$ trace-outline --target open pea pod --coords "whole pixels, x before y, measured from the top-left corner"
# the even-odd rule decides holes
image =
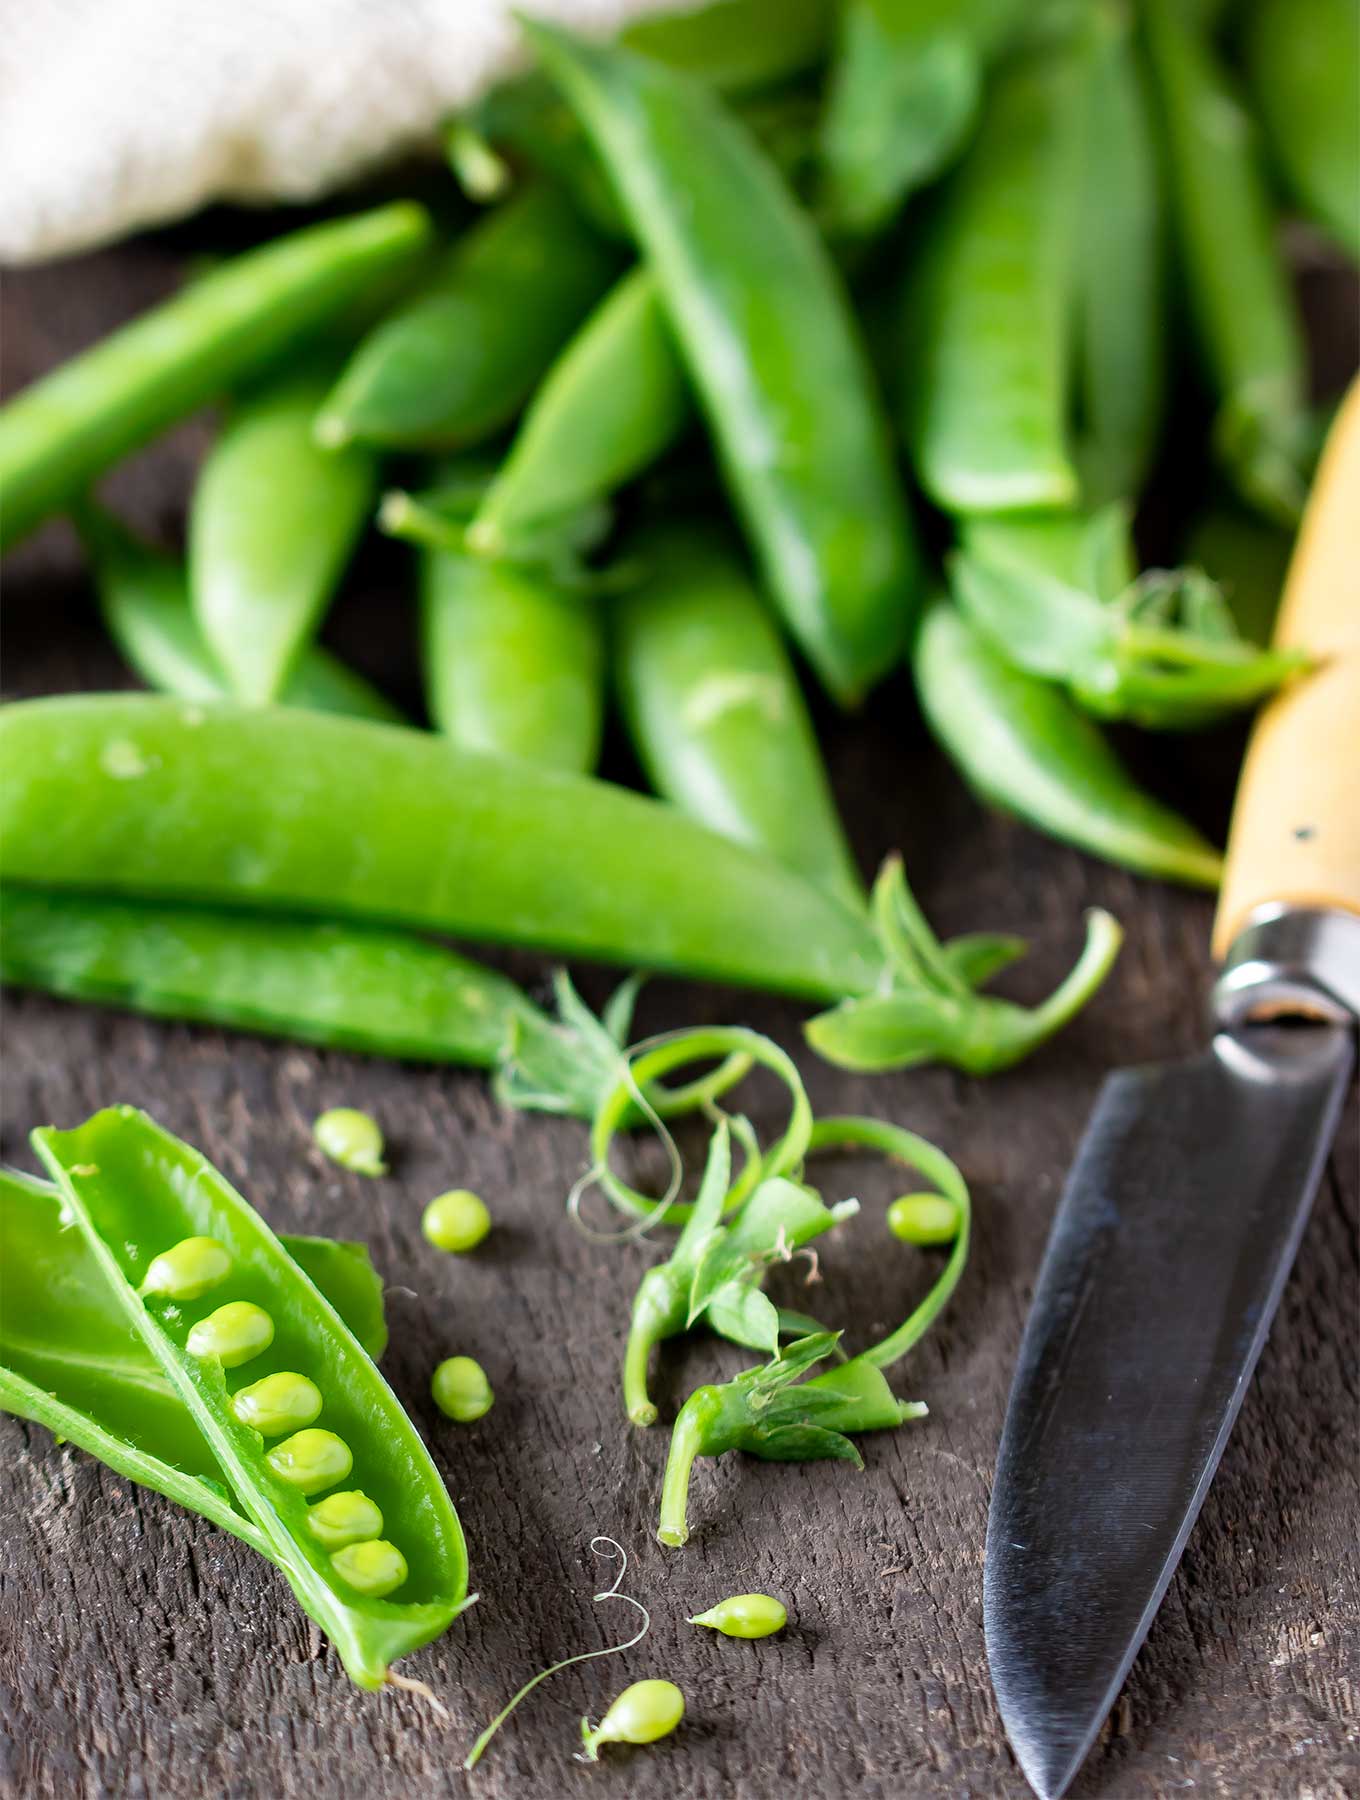
[[[57,1186],[12,1170],[0,1170],[0,1246],[5,1273],[5,1303],[0,1312],[0,1410],[39,1423],[121,1473],[203,1515],[277,1562],[268,1540],[237,1507],[203,1435],[140,1336],[130,1325],[114,1291],[82,1235],[70,1228]],[[386,1342],[382,1284],[363,1245],[322,1238],[283,1235],[278,1242],[335,1308],[371,1357],[380,1357]]]
[[[259,1533],[305,1611],[330,1635],[352,1680],[368,1689],[382,1686],[391,1662],[437,1637],[468,1603],[465,1542],[447,1491],[410,1421],[353,1332],[261,1219],[204,1158],[130,1106],[101,1111],[76,1130],[39,1129],[31,1138],[124,1317],[190,1416],[246,1520]],[[228,1355],[220,1309],[241,1304],[268,1319],[273,1334],[258,1348],[240,1344]],[[336,1510],[308,1503],[348,1482],[352,1471],[361,1488]]]

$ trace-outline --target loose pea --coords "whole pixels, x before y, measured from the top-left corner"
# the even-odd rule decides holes
[[[180,1302],[197,1299],[226,1280],[232,1269],[232,1259],[225,1246],[214,1237],[194,1236],[182,1240],[152,1259],[139,1292],[142,1296],[157,1295]]]
[[[239,1422],[267,1436],[276,1436],[311,1425],[321,1413],[323,1402],[319,1389],[308,1377],[297,1373],[281,1371],[269,1375],[237,1392],[231,1403],[233,1414]]]
[[[255,1303],[234,1300],[223,1305],[193,1326],[188,1335],[187,1348],[191,1355],[202,1357],[216,1356],[225,1368],[235,1368],[251,1360],[268,1348],[274,1338],[274,1324],[269,1314]]]
[[[649,1679],[631,1685],[615,1699],[600,1724],[592,1729],[586,1719],[582,1719],[582,1736],[588,1760],[598,1760],[598,1746],[610,1742],[641,1744],[651,1743],[673,1732],[683,1718],[685,1707],[683,1694],[675,1684],[667,1680]]]
[[[284,1440],[267,1453],[266,1463],[277,1478],[307,1495],[319,1493],[343,1480],[352,1472],[353,1457],[346,1443],[334,1433],[324,1429],[310,1428],[300,1431]]]
[[[437,1405],[449,1418],[462,1423],[472,1422],[482,1417],[493,1405],[494,1395],[485,1373],[479,1363],[467,1356],[456,1356],[440,1362],[432,1377],[431,1391]]]
[[[916,1193],[902,1196],[893,1201],[887,1209],[887,1223],[892,1234],[901,1241],[921,1246],[944,1245],[954,1241],[960,1229],[960,1213],[955,1203],[944,1195],[932,1193]]]
[[[308,1522],[310,1531],[329,1551],[341,1551],[351,1545],[380,1536],[384,1522],[381,1509],[367,1496],[357,1489],[331,1494],[310,1508]]]
[[[401,1551],[391,1543],[380,1539],[371,1539],[342,1548],[332,1558],[332,1566],[338,1575],[359,1591],[371,1597],[381,1598],[393,1592],[406,1581],[408,1573],[407,1563]]]
[[[429,1242],[437,1248],[452,1253],[466,1252],[476,1247],[487,1235],[491,1227],[491,1215],[480,1197],[468,1190],[458,1189],[441,1194],[428,1204],[422,1216],[422,1231]]]
[[[778,1599],[761,1593],[749,1593],[729,1597],[706,1611],[689,1619],[689,1623],[710,1628],[730,1637],[753,1639],[769,1636],[781,1630],[787,1622],[787,1609]]]
[[[387,1166],[382,1159],[384,1145],[381,1130],[373,1118],[356,1108],[333,1108],[316,1118],[313,1129],[314,1140],[325,1155],[341,1166],[369,1176],[379,1176],[387,1173]]]

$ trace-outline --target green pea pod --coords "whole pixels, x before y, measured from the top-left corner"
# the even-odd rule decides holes
[[[214,701],[229,698],[226,682],[207,650],[190,608],[187,581],[180,561],[139,540],[109,513],[86,503],[77,508],[77,525],[90,563],[106,629],[129,666],[152,687],[187,701]],[[317,644],[304,646],[279,698],[281,704],[396,723],[402,716],[374,687]]]
[[[1118,865],[1196,886],[1215,888],[1221,876],[1222,857],[1190,824],[1136,787],[1098,730],[1057,687],[1011,665],[951,604],[936,600],[921,623],[913,663],[917,694],[932,732],[979,795],[1050,834]]]
[[[962,611],[1009,661],[1031,674],[1062,683],[1085,709],[1105,719],[1128,720],[1150,729],[1185,729],[1213,722],[1235,708],[1253,706],[1310,664],[1304,650],[1268,650],[1240,637],[1222,598],[1202,571],[1150,571],[1134,582],[1128,578],[1132,557],[1126,512],[1117,506],[1088,518],[1073,514],[1050,520],[973,520],[964,531],[964,550],[949,558],[950,587]],[[1084,546],[1112,539],[1127,549],[1110,587],[1077,573]]]
[[[1081,151],[1086,44],[1084,36],[1013,59],[998,76],[974,142],[948,185],[911,267],[907,300],[910,370],[903,382],[904,425],[923,487],[942,508],[962,514],[1068,506],[1078,498],[1078,479],[1069,444],[1070,336],[1074,294],[1074,257],[1081,189]]]
[[[1307,412],[1305,350],[1285,268],[1274,241],[1275,225],[1252,125],[1206,40],[1177,0],[1150,0],[1144,14],[1169,167],[1172,204],[1190,310],[1219,405],[1214,442],[1225,469],[1247,501],[1287,526],[1297,521],[1307,490],[1306,458],[1311,437]]]
[[[621,279],[589,317],[549,371],[527,410],[508,452],[468,530],[468,546],[484,556],[504,555],[527,530],[605,497],[648,468],[679,435],[692,415],[689,388],[652,273],[638,268]]]
[[[23,391],[0,411],[0,548],[7,547],[74,499],[119,459],[224,391],[406,268],[413,271],[430,242],[431,224],[423,208],[403,202],[357,216],[306,228],[225,262],[166,301]]]
[[[395,450],[458,447],[485,440],[515,416],[562,343],[609,283],[618,266],[618,253],[588,227],[559,189],[545,184],[528,188],[472,227],[413,296],[389,315],[362,341],[316,418],[315,429],[319,443],[332,449],[355,440]]]
[[[1074,399],[1077,418],[1073,447],[1084,503],[1089,509],[1134,495],[1140,490],[1156,451],[1165,404],[1166,270],[1167,219],[1152,99],[1128,14],[1108,8],[1097,15],[1086,87],[1081,142],[1082,181],[1075,241]]]
[[[583,773],[593,768],[599,751],[603,717],[603,624],[591,598],[560,590],[540,571],[454,551],[435,551],[421,553],[422,654],[428,709],[437,728],[463,749],[519,758],[551,768]]]
[[[821,138],[822,214],[832,229],[855,235],[871,234],[886,226],[909,193],[936,177],[961,149],[977,118],[986,65],[1024,11],[1019,0],[873,0],[850,0],[842,9]]]
[[[1220,589],[1242,636],[1264,644],[1270,642],[1294,542],[1290,534],[1271,522],[1239,506],[1217,501],[1194,521],[1185,549],[1188,562],[1203,569]]]
[[[223,672],[232,695],[251,704],[267,704],[280,697],[304,649],[310,645],[373,504],[377,483],[377,461],[359,445],[332,452],[319,449],[312,435],[313,418],[329,386],[328,374],[286,375],[240,400],[201,468],[190,509],[188,567],[193,610],[208,651]]]
[[[1354,260],[1360,261],[1360,161],[1356,145],[1356,72],[1360,67],[1360,15],[1352,0],[1253,0],[1244,10],[1243,45],[1249,87],[1273,154],[1296,199]]]
[[[817,997],[869,990],[884,967],[869,921],[771,861],[680,816],[673,809],[608,784],[457,749],[426,733],[279,709],[194,708],[154,697],[118,696],[23,702],[0,711],[0,833],[11,883],[388,922],[733,980]]]
[[[696,77],[725,93],[740,93],[782,82],[819,64],[831,40],[836,9],[833,0],[710,0],[710,4],[633,21],[620,33],[620,41],[630,49]]]
[[[764,850],[856,909],[864,904],[864,888],[841,827],[797,677],[764,602],[716,534],[697,525],[677,525],[645,535],[635,547],[645,573],[641,585],[615,602],[611,615],[614,670],[625,720],[653,790],[713,829]]]
[[[764,571],[766,582],[792,633],[835,699],[851,705],[890,667],[904,641],[918,577],[906,514],[866,359],[833,265],[815,230],[754,142],[701,84],[615,47],[586,44],[555,27],[526,22],[524,28],[597,147],[660,288],[679,347],[715,434],[729,484]]]
[[[333,1307],[288,1255],[265,1223],[200,1155],[129,1106],[103,1111],[72,1132],[43,1128],[31,1134],[34,1147],[61,1189],[65,1207],[126,1319],[195,1423],[242,1512],[264,1539],[304,1610],[330,1635],[352,1679],[361,1687],[381,1687],[391,1662],[439,1636],[468,1602],[466,1556],[462,1533],[443,1482],[401,1406]],[[315,1381],[323,1396],[323,1427],[265,1451],[259,1432],[237,1421],[228,1373],[215,1355],[194,1355],[185,1344],[193,1324],[227,1300],[246,1300],[264,1309],[274,1325],[274,1342],[243,1371],[254,1381],[269,1371],[297,1371]],[[386,1537],[400,1549],[407,1573],[395,1599],[371,1597],[347,1580],[310,1527],[307,1498],[344,1479],[349,1467],[382,1513]],[[225,1252],[225,1271],[206,1294],[198,1283],[158,1290],[154,1261],[171,1248],[203,1240]]]

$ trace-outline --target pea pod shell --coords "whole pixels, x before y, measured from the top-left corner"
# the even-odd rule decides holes
[[[763,153],[699,83],[612,46],[584,43],[555,27],[525,23],[525,29],[600,152],[663,296],[679,347],[713,430],[734,498],[786,623],[831,694],[850,705],[891,665],[904,640],[919,578],[906,515],[866,357],[828,252]]]
[[[401,202],[364,214],[303,229],[230,260],[26,389],[0,411],[0,549],[8,546],[73,499],[119,459],[218,394],[404,267],[413,269],[431,239],[429,216],[417,205]]]
[[[73,1219],[129,1320],[194,1420],[246,1515],[263,1535],[303,1609],[332,1637],[350,1675],[362,1687],[382,1686],[389,1662],[440,1635],[466,1602],[466,1555],[462,1533],[442,1481],[399,1403],[329,1303],[294,1265],[263,1221],[203,1158],[130,1107],[107,1109],[74,1131],[38,1130],[33,1145],[56,1180]],[[406,1546],[413,1599],[407,1604],[354,1598],[334,1585],[328,1557],[308,1528],[306,1502],[269,1473],[257,1434],[233,1420],[221,1365],[188,1355],[181,1342],[191,1320],[143,1303],[134,1291],[151,1244],[184,1236],[186,1227],[210,1228],[233,1255],[233,1295],[262,1304],[277,1324],[270,1359],[283,1368],[313,1368],[324,1378],[327,1426],[349,1446],[394,1540]]]
[[[253,705],[278,699],[320,622],[374,501],[377,476],[375,459],[360,446],[325,452],[312,439],[313,418],[329,384],[326,376],[307,374],[268,384],[239,403],[203,464],[190,508],[188,568],[193,609],[209,653],[223,672],[231,694]]]
[[[137,539],[109,514],[82,505],[78,517],[79,531],[92,567],[104,624],[127,664],[153,688],[186,700],[213,701],[230,697],[226,681],[207,649],[190,608],[187,579],[180,563]],[[279,697],[279,703],[396,722],[401,715],[376,689],[317,644],[305,644]]]
[[[841,826],[798,680],[764,600],[720,539],[693,526],[680,525],[643,536],[634,547],[645,573],[639,587],[616,602],[612,614],[613,660],[622,707],[635,747],[655,791],[713,829],[760,848],[855,908],[864,904],[863,888]]]
[[[873,988],[883,956],[868,922],[778,864],[695,824],[667,807],[601,782],[455,749],[428,734],[305,712],[187,707],[155,697],[118,696],[23,702],[0,711],[0,828],[10,882],[391,922],[725,979],[818,999]]]
[[[1097,728],[1054,686],[1014,668],[946,601],[931,605],[920,627],[913,664],[917,692],[929,726],[971,784],[982,796],[1051,834],[1110,861],[1147,873],[1212,889],[1221,877],[1221,856],[1184,820],[1136,787]]]
[[[617,266],[617,253],[588,228],[558,188],[543,185],[528,188],[476,224],[442,261],[421,289],[374,328],[360,344],[317,417],[319,441],[333,448],[356,439],[387,448],[463,447],[488,437],[513,417],[564,340],[608,283]]]
[[[489,560],[457,551],[421,551],[421,651],[428,709],[437,728],[462,749],[522,759],[549,768],[586,773],[596,764],[603,725],[603,621],[591,596],[562,591],[545,570]]]

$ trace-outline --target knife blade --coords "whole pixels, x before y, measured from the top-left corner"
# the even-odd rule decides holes
[[[1332,427],[1289,573],[1274,641],[1308,646],[1317,667],[1269,706],[1253,732],[1239,786],[1215,931],[1215,949],[1227,959],[1215,992],[1216,1027],[1207,1050],[1189,1059],[1117,1072],[1106,1080],[1059,1204],[1023,1339],[1003,1431],[989,1516],[984,1579],[984,1628],[992,1678],[1006,1732],[1026,1777],[1043,1800],[1058,1800],[1078,1770],[1140,1649],[1204,1500],[1267,1334],[1309,1213],[1352,1073],[1360,988],[1360,386],[1355,384]]]

